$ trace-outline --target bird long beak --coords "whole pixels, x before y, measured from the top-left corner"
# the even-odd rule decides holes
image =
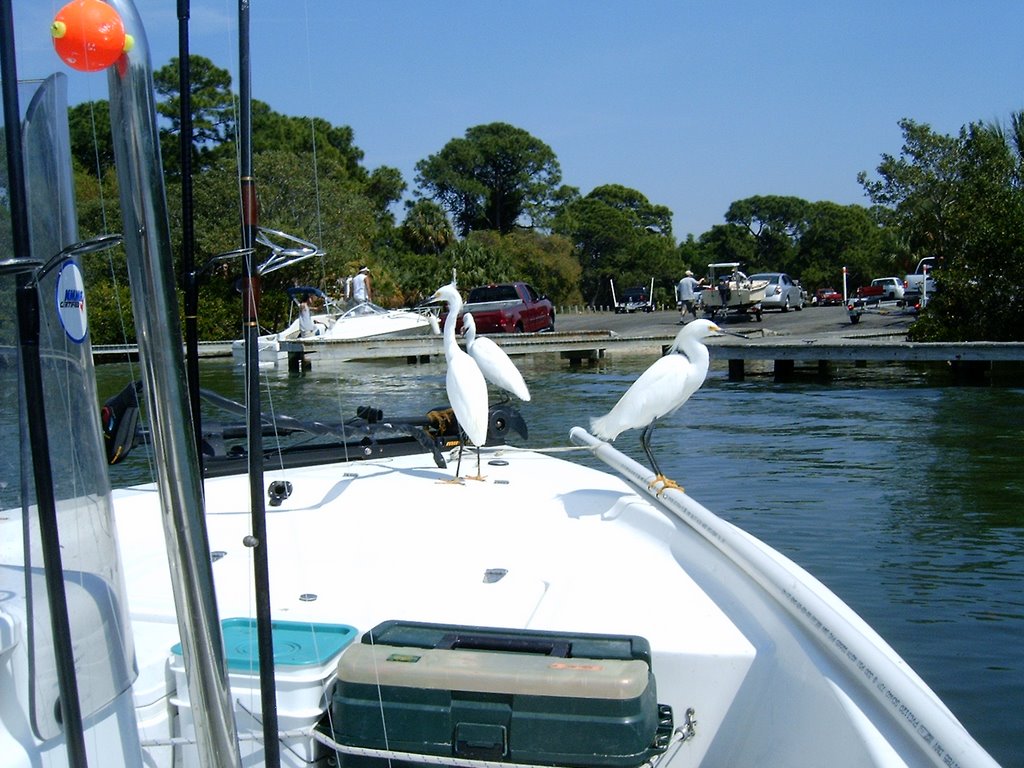
[[[712,329],[713,331],[712,335],[727,335],[732,336],[746,340],[750,339],[748,336],[735,332],[726,330],[716,325]]]

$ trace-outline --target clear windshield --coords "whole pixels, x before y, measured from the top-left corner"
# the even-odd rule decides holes
[[[45,413],[62,560],[82,713],[86,718],[129,687],[134,677],[132,645],[125,613],[126,599],[119,565],[88,331],[87,296],[78,263],[68,258],[54,266],[38,283],[41,325],[39,346],[44,388],[42,403],[26,396],[20,374],[14,294],[17,277],[8,271],[0,284],[0,346],[0,396],[2,400],[0,468],[0,498],[8,522],[0,549],[0,610],[24,624],[31,671],[30,704],[33,731],[44,740],[58,735],[62,730],[57,718],[58,689],[29,442],[25,435],[27,420]],[[26,111],[23,139],[32,259],[43,263],[77,240],[64,77],[56,74],[40,85]],[[29,256],[14,253],[8,237],[4,257]]]

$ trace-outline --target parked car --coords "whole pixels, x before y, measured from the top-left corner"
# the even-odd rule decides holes
[[[818,306],[830,306],[842,304],[843,299],[842,295],[831,287],[826,287],[817,289],[814,302]]]
[[[887,300],[895,300],[899,301],[904,299],[904,287],[903,280],[897,277],[874,278],[871,283],[872,286],[879,286],[883,288],[882,297]]]
[[[783,312],[787,312],[791,308],[798,310],[802,310],[804,302],[802,288],[798,282],[785,273],[759,273],[749,276],[750,282],[763,281],[768,281],[765,297],[761,303],[762,309],[778,308]]]
[[[615,313],[630,313],[638,311],[652,312],[653,306],[648,288],[644,286],[637,286],[635,287],[627,288],[623,293],[621,301],[616,304]]]

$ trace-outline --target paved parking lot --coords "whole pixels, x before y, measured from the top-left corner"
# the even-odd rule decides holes
[[[843,306],[815,307],[808,306],[801,311],[764,311],[760,323],[751,315],[730,315],[717,321],[724,327],[736,332],[763,335],[784,335],[800,337],[894,335],[905,334],[915,316],[896,312],[887,315],[869,314],[863,316],[857,325],[851,324],[846,310]],[[558,315],[556,327],[559,332],[609,330],[620,334],[637,335],[671,335],[679,330],[679,313],[674,309],[648,313],[616,314],[612,312],[592,312],[578,313],[563,311]]]

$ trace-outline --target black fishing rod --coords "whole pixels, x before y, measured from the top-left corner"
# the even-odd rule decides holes
[[[280,761],[272,633],[266,515],[263,486],[264,476],[258,356],[258,329],[260,279],[253,250],[257,237],[258,219],[258,204],[252,165],[251,109],[251,75],[249,21],[249,0],[239,0],[239,169],[241,190],[242,248],[249,251],[244,258],[243,295],[243,325],[245,334],[247,426],[252,528],[250,543],[253,549],[255,595],[265,762],[270,768],[278,768]]]
[[[198,460],[201,468],[203,463],[198,344],[198,272],[195,267],[192,165],[193,124],[191,110],[191,86],[189,32],[190,0],[178,0],[179,98],[179,150],[181,171],[182,253],[186,370],[189,400],[196,442]]]
[[[59,703],[69,765],[83,768],[88,765],[65,586],[45,412],[45,401],[40,351],[40,303],[35,269],[39,264],[17,256],[30,254],[30,235],[22,149],[21,115],[18,101],[14,27],[11,0],[0,0],[0,78],[2,89],[8,175],[8,197],[11,214],[14,259],[0,267],[1,273],[14,273],[17,286],[16,293],[19,333],[18,341],[25,399],[33,404],[32,414],[27,423],[44,569],[60,696]]]

